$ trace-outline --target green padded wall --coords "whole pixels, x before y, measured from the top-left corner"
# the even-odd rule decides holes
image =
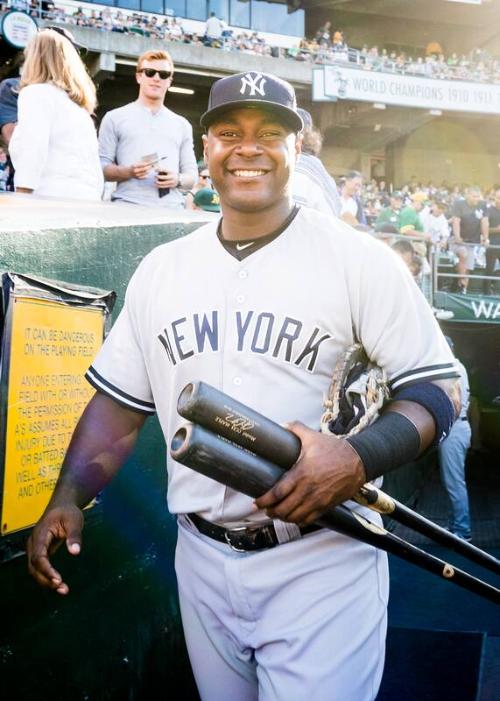
[[[176,698],[197,699],[180,626],[173,561],[176,525],[166,506],[165,444],[155,417],[148,420],[133,455],[93,509],[87,512],[82,554],[73,559],[61,548],[53,558],[72,588],[67,598],[39,589],[27,572],[26,557],[22,549],[28,531],[0,538],[0,696],[18,701],[55,699],[59,701],[156,699],[156,687],[168,697],[178,689]],[[113,316],[120,310],[128,280],[142,258],[155,246],[188,234],[213,215],[198,214],[156,214],[142,208],[105,203],[91,206],[8,195],[0,197],[0,272],[32,273],[49,278],[116,291],[118,297]]]

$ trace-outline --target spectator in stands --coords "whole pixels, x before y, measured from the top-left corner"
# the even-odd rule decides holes
[[[339,30],[336,30],[333,35],[333,39],[332,44],[334,51],[337,46],[337,50],[347,50],[347,45],[344,39],[343,31]]]
[[[377,218],[375,224],[375,230],[391,233],[399,233],[400,227],[400,217],[403,200],[402,192],[396,191],[389,196],[389,206],[382,209]]]
[[[206,22],[204,40],[205,45],[211,46],[215,43],[220,46],[221,39],[224,28],[222,21],[218,18],[215,12],[211,12],[210,16]]]
[[[370,228],[374,228],[375,223],[378,216],[382,208],[380,200],[376,194],[371,194],[364,200],[364,213],[367,223]]]
[[[17,122],[19,86],[20,78],[16,77],[4,79],[0,84],[0,134],[4,144],[8,147],[15,127]],[[4,186],[3,190],[14,191],[14,183],[13,179],[14,171],[12,163],[8,152],[6,155],[6,164],[2,175],[7,177],[2,180]]]
[[[220,200],[216,191],[211,188],[202,188],[196,192],[193,201],[193,209],[214,212],[220,212]]]
[[[362,174],[358,171],[352,170],[345,175],[341,188],[340,201],[341,205],[340,218],[347,223],[355,227],[361,225],[366,226],[367,222],[361,202],[361,194],[363,182]]]
[[[12,78],[7,78],[0,83],[0,130],[1,136],[6,146],[8,146],[17,122],[17,109],[20,79],[16,77]]]
[[[453,237],[452,251],[458,256],[457,271],[461,276],[458,281],[458,292],[466,295],[469,281],[466,274],[474,269],[475,246],[480,244],[487,245],[489,229],[486,204],[482,199],[481,190],[473,186],[466,188],[465,199],[456,200],[453,205],[451,218]]]
[[[428,234],[433,245],[440,249],[446,249],[450,233],[448,221],[445,215],[447,207],[446,203],[441,200],[434,200],[431,204],[430,208],[425,210],[421,214],[421,218],[424,230]]]
[[[169,31],[171,39],[179,41],[183,39],[184,30],[182,24],[174,17],[172,20]]]
[[[399,225],[401,233],[409,233],[414,232],[423,234],[424,228],[419,214],[422,210],[427,198],[426,194],[420,191],[410,195],[410,203],[403,207],[400,213]]]
[[[186,194],[185,201],[185,209],[194,209],[194,198],[197,192],[202,189],[211,188],[211,181],[208,169],[204,161],[203,160],[198,163],[198,169],[199,173],[197,182],[190,191]]]
[[[108,112],[102,120],[99,136],[100,154],[105,180],[117,182],[117,186],[111,196],[112,201],[173,208],[184,208],[183,190],[189,190],[195,183],[198,173],[194,152],[192,127],[186,119],[164,106],[164,99],[172,81],[174,66],[171,56],[164,50],[148,51],[138,58],[136,77],[139,88],[139,95],[136,101]],[[154,169],[159,159],[163,165],[162,170]]]
[[[15,169],[15,191],[46,196],[99,200],[103,191],[103,178],[99,163],[96,133],[92,117],[96,103],[96,90],[76,49],[67,36],[51,29],[44,29],[31,38],[25,50],[25,62],[22,69],[18,105],[18,121],[10,142],[10,153]]]
[[[302,151],[297,160],[292,181],[292,195],[295,202],[305,205],[334,216],[340,216],[340,200],[335,180],[329,174],[319,158],[322,146],[322,136],[319,130],[314,127],[311,114],[306,110],[298,108],[299,113],[304,123],[304,128],[302,132]]]
[[[420,238],[431,239],[425,232],[422,221],[420,217],[421,212],[427,199],[426,194],[420,190],[410,195],[410,200],[408,204],[401,209],[399,220],[399,233]],[[426,260],[427,250],[426,243],[422,240],[413,242],[414,248],[419,256],[421,256],[422,260]]]
[[[325,48],[329,48],[331,44],[331,23],[332,22],[328,21],[320,27],[316,33],[315,39],[320,47]]]
[[[386,180],[380,180],[378,186],[377,192],[377,196],[381,203],[383,207],[388,207],[390,204],[389,192],[387,186]]]
[[[400,239],[391,245],[391,247],[402,259],[410,271],[415,281],[420,285],[420,278],[422,270],[422,260],[415,250],[411,242],[404,239]]]
[[[461,410],[447,438],[439,444],[438,449],[440,472],[442,481],[451,503],[451,516],[448,527],[451,532],[467,541],[471,541],[471,524],[469,508],[469,500],[465,476],[465,469],[467,452],[471,444],[471,426],[468,419],[470,396],[469,382],[466,369],[459,360],[455,358],[460,377],[461,395]],[[454,347],[452,339],[445,337],[452,351]]]
[[[489,224],[489,240],[484,240],[487,246],[486,255],[486,268],[485,275],[494,277],[495,273],[496,262],[500,262],[500,187],[497,186],[494,192],[492,205],[487,210],[487,216]],[[495,282],[485,280],[483,286],[483,290],[485,294],[492,294],[495,290]],[[497,248],[490,248],[494,246]]]
[[[8,188],[8,184],[10,173],[10,166],[7,154],[3,148],[0,148],[0,191],[6,191]]]

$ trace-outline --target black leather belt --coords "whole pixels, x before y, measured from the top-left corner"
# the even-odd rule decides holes
[[[231,529],[227,529],[204,519],[195,513],[189,513],[188,517],[196,527],[199,532],[213,539],[230,545],[232,549],[240,552],[253,551],[274,547],[280,544],[274,525],[270,523],[263,526],[244,526]],[[314,524],[300,528],[300,536],[320,530],[320,526]]]

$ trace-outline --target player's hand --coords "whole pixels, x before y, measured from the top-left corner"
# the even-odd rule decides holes
[[[361,460],[355,450],[343,439],[313,431],[297,421],[286,426],[300,438],[302,445],[302,451],[295,465],[265,494],[255,501],[257,507],[265,510],[269,517],[304,525],[312,523],[329,507],[343,502],[352,497],[366,481],[366,474]]]
[[[153,166],[151,163],[138,162],[129,166],[130,172],[130,178],[140,179],[144,179],[148,176],[149,172]]]
[[[63,580],[59,572],[52,565],[49,558],[65,540],[69,554],[78,555],[81,549],[81,537],[84,521],[82,511],[75,505],[69,504],[63,506],[53,507],[44,514],[33,530],[27,543],[28,571],[41,586],[55,590],[59,594],[66,595],[69,591],[69,587]]]
[[[155,185],[159,188],[176,188],[178,183],[178,174],[167,171],[157,171],[156,174]]]

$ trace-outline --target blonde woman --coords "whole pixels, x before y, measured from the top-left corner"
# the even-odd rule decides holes
[[[44,29],[32,38],[25,50],[25,61],[22,69],[18,105],[18,121],[9,146],[10,154],[15,170],[15,191],[45,196],[92,200],[101,200],[103,188],[103,177],[99,159],[96,131],[91,116],[96,106],[96,89],[70,39],[51,29]]]

